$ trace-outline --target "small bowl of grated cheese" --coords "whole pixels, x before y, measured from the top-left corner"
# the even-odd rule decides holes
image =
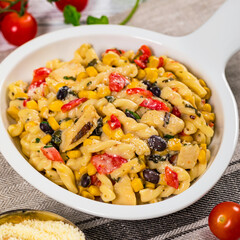
[[[0,214],[0,240],[55,240],[85,240],[84,234],[78,227],[68,220],[57,214],[50,212],[46,211],[34,210],[15,210]]]

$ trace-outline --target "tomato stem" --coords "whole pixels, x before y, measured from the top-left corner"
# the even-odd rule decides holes
[[[139,3],[140,0],[136,0],[136,2],[134,6],[129,14],[120,24],[121,25],[125,25],[132,17],[136,11],[138,7]]]
[[[27,3],[29,1],[22,0],[18,0],[12,1],[4,0],[4,1],[9,3],[9,5],[5,8],[0,8],[0,14],[2,13],[9,12],[13,12],[17,13],[21,16],[23,16],[25,12]],[[21,8],[19,12],[13,9],[10,8],[15,5],[19,2],[21,1]]]

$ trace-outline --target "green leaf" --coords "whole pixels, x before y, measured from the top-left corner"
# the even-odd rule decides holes
[[[74,6],[70,5],[66,5],[68,6],[65,6],[63,13],[65,22],[67,24],[72,24],[74,26],[79,26],[80,24],[81,13],[77,11],[77,10]]]
[[[46,0],[51,3],[61,1],[59,0]]]
[[[100,17],[102,18],[97,18],[92,16],[88,16],[87,20],[87,24],[91,25],[92,24],[109,24],[109,22],[108,17],[103,15],[103,16]]]

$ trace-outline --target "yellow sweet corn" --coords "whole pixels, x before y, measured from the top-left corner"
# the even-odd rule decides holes
[[[189,135],[185,135],[187,136],[180,136],[180,138],[182,141],[191,142],[193,141],[193,137]]]
[[[206,96],[204,98],[208,100],[211,96],[211,91],[208,87],[204,87],[204,88],[207,92]]]
[[[87,191],[87,188],[85,188],[79,185],[78,187],[79,193],[80,195],[83,191]]]
[[[148,60],[147,67],[150,68],[157,68],[159,65],[159,59],[155,56],[150,56]]]
[[[136,79],[134,77],[129,85],[127,85],[128,90],[130,88],[134,88],[139,87],[139,83],[141,83]]]
[[[61,87],[66,86],[66,84],[62,82],[60,83],[58,83],[58,84],[54,86],[56,92],[58,92]]]
[[[204,143],[203,143],[200,145],[201,149],[206,150],[207,149],[207,145]]]
[[[145,186],[146,188],[150,188],[154,189],[155,188],[155,184],[150,182],[146,181]]]
[[[63,107],[63,102],[61,100],[58,100],[51,102],[48,107],[49,109],[50,110],[54,112],[60,112],[61,110],[62,105]]]
[[[32,100],[26,102],[26,107],[30,109],[33,109],[38,111],[38,105],[36,101]]]
[[[23,98],[28,99],[28,95],[26,93],[22,92],[18,92],[15,94],[15,98]]]
[[[71,119],[67,121],[63,121],[60,125],[60,129],[63,130],[69,127],[73,124],[73,120]]]
[[[40,117],[47,119],[48,118],[49,110],[47,107],[42,107],[41,111],[40,112]]]
[[[159,184],[162,185],[167,185],[167,183],[165,178],[165,174],[160,174],[160,179]]]
[[[97,171],[94,165],[90,162],[87,166],[88,171],[88,175],[91,176],[97,173]]]
[[[211,122],[209,121],[213,122],[215,119],[215,114],[213,113],[203,111],[201,112],[203,116],[206,121],[207,122]]]
[[[81,80],[88,77],[88,74],[85,72],[82,72],[78,74],[76,81],[81,82],[79,81],[83,81]]]
[[[26,123],[25,123],[24,127],[27,132],[30,132],[33,127],[37,126],[37,122],[36,124],[34,121],[30,121]]]
[[[94,196],[100,196],[101,194],[101,193],[98,187],[93,185],[92,185],[88,188],[88,192]]]
[[[93,136],[95,135],[89,137],[89,139],[101,140],[99,139],[101,139],[100,136]]]
[[[142,181],[140,178],[134,178],[131,183],[131,185],[133,189],[134,192],[138,192],[144,188]]]
[[[98,73],[96,69],[92,66],[90,66],[86,68],[86,72],[89,76],[90,77],[96,77]]]
[[[98,92],[93,91],[89,91],[83,90],[84,91],[80,91],[78,94],[78,97],[81,98],[96,99],[100,98],[99,97],[97,93]]]
[[[180,151],[182,144],[181,146],[181,142],[180,139],[176,138],[171,138],[173,139],[169,139],[168,144],[168,146],[169,150],[174,151]]]
[[[83,146],[91,145],[92,143],[92,139],[85,139],[83,143]]]
[[[92,194],[84,190],[84,191],[81,192],[81,195],[86,198],[94,200],[95,198]]]
[[[101,87],[100,87],[97,89],[97,93],[99,98],[103,98],[103,97],[111,95],[111,92],[108,86],[103,86]]]
[[[78,158],[82,155],[81,154],[80,150],[72,150],[67,152],[67,156],[70,158]]]
[[[45,145],[50,142],[52,138],[50,134],[45,135],[43,138],[41,138],[42,143],[46,144]]]
[[[57,130],[61,127],[60,126],[54,117],[49,117],[48,120],[49,125],[50,125],[53,130]]]
[[[19,120],[17,124],[13,124],[8,127],[8,131],[11,136],[14,137],[18,136],[22,133],[23,129],[23,123],[20,121]]]
[[[206,151],[204,150],[200,150],[199,154],[198,159],[201,164],[205,164],[206,162]]]
[[[207,103],[203,105],[203,109],[202,110],[207,112],[211,112],[212,110],[212,108],[210,104]]]
[[[144,70],[143,69],[139,69],[138,72],[137,78],[141,80],[144,79],[144,78],[146,74]]]
[[[148,80],[152,83],[154,83],[158,77],[158,70],[155,68],[145,68],[146,78]]]
[[[87,173],[88,169],[87,170],[87,166],[82,166],[79,170],[79,172],[81,176]]]
[[[12,106],[7,109],[7,113],[14,119],[17,121],[19,119],[18,114],[19,110],[16,106]]]
[[[111,139],[116,140],[120,140],[124,135],[124,134],[121,128],[118,128],[114,130],[111,129],[108,123],[106,123],[102,128],[103,132]]]
[[[202,87],[206,87],[207,86],[204,80],[203,79],[199,79],[199,82]]]

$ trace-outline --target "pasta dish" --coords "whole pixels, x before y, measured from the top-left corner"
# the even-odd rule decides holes
[[[83,44],[75,51],[73,60],[66,62],[56,59],[47,62],[45,66],[34,70],[31,84],[20,80],[10,84],[8,94],[10,101],[7,112],[16,122],[8,127],[8,131],[11,136],[19,138],[22,151],[32,166],[50,180],[74,193],[87,198],[108,203],[124,205],[134,205],[159,202],[170,196],[179,194],[189,188],[192,181],[201,175],[205,170],[210,157],[209,145],[213,136],[215,116],[209,103],[211,92],[204,80],[196,78],[184,65],[166,56],[156,57],[148,46],[142,45],[136,53],[131,50],[125,51],[114,48],[107,49],[99,58],[91,44]]]

